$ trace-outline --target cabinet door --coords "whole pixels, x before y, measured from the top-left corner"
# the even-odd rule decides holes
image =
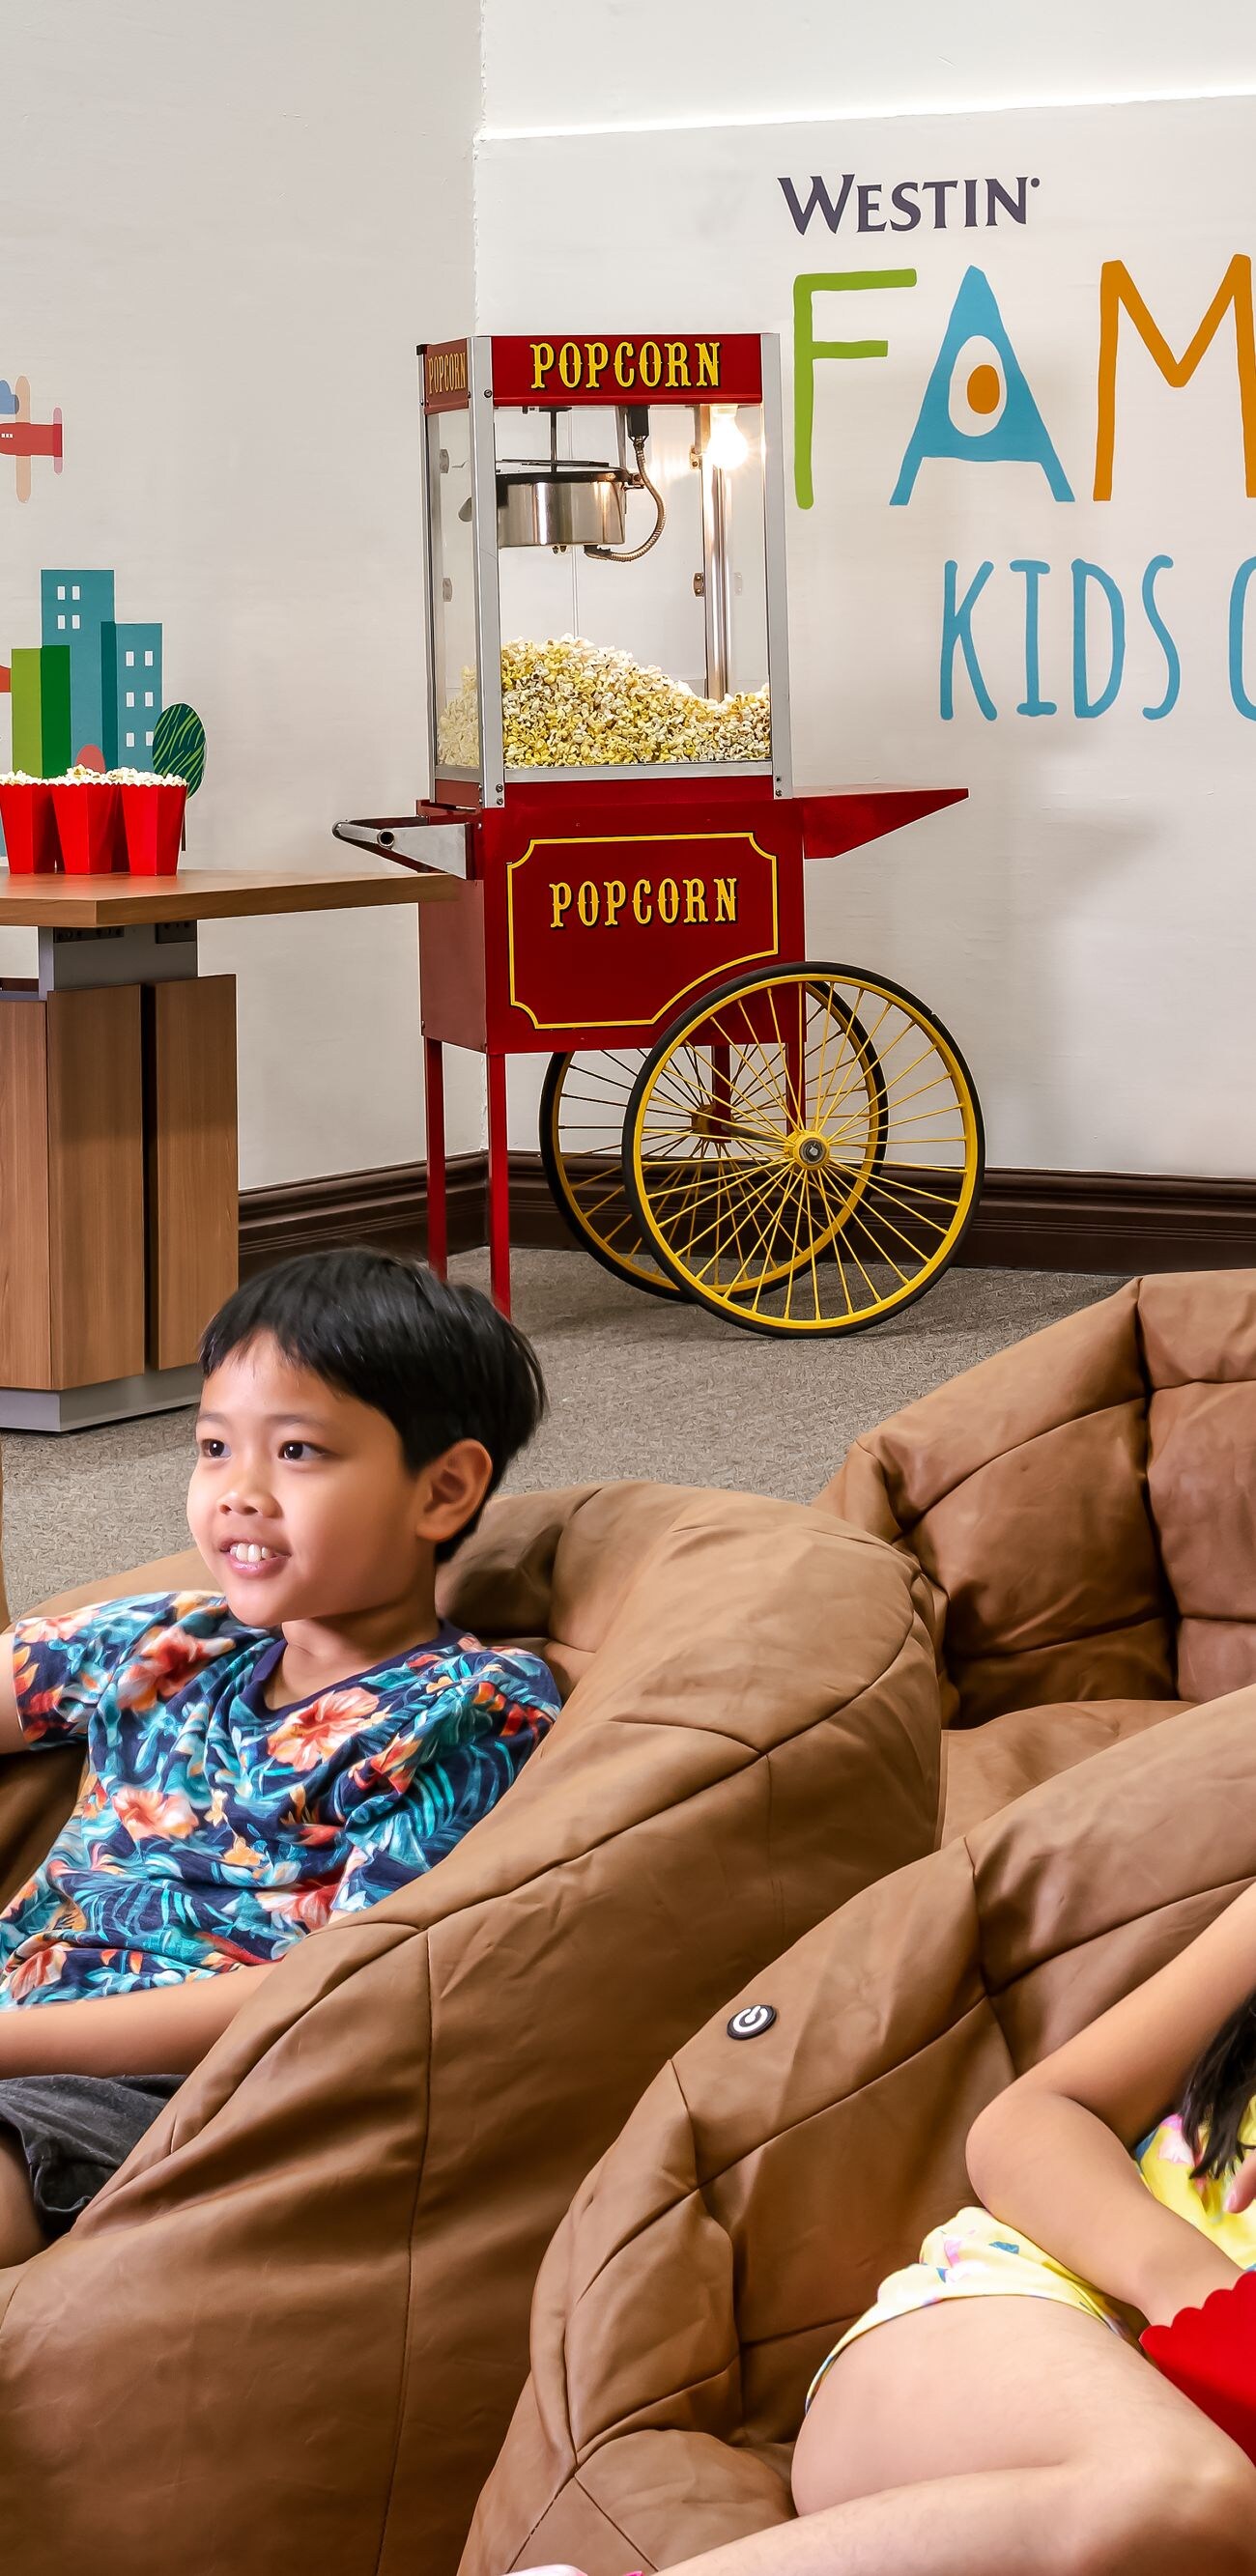
[[[235,979],[226,975],[145,986],[148,1314],[148,1364],[157,1368],[180,1366],[194,1362],[203,1326],[238,1282],[238,1182]]]
[[[145,1319],[141,1030],[138,990],[122,988],[53,994],[45,1001],[23,997],[0,1002],[0,1385],[57,1391],[133,1375],[144,1368]]]

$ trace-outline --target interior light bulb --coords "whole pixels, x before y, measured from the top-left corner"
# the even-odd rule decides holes
[[[714,469],[731,470],[741,465],[749,454],[749,444],[737,422],[735,405],[712,406],[710,430],[705,449],[706,462]]]

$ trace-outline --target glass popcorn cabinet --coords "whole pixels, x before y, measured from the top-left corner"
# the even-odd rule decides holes
[[[339,823],[337,834],[419,869],[433,863],[430,826],[458,825],[464,866],[457,899],[426,916],[419,945],[427,1104],[429,1257],[446,1258],[443,1046],[467,1046],[487,1057],[490,1249],[494,1296],[510,1302],[505,1065],[510,1053],[547,1054],[539,1149],[555,1199],[579,1242],[611,1271],[653,1294],[690,1297],[744,1328],[775,1334],[832,1334],[872,1323],[922,1292],[952,1259],[976,1203],[982,1166],[981,1116],[962,1057],[940,1023],[887,977],[807,959],[802,861],[839,855],[963,797],[964,789],[880,788],[794,795],[790,746],[779,347],[769,334],[604,334],[460,339],[420,349],[431,785],[412,816]]]
[[[487,341],[424,352],[431,724],[438,801],[471,785],[487,806],[501,806],[514,783],[612,777],[619,788],[647,775],[771,774],[771,706],[787,707],[780,456],[765,427],[780,415],[776,344],[742,336],[730,339]],[[788,774],[776,771],[777,793],[788,793]]]

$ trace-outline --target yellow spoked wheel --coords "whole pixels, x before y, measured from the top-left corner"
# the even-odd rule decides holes
[[[747,1329],[769,1334],[832,1334],[868,1327],[923,1294],[953,1258],[976,1206],[985,1158],[980,1110],[964,1060],[946,1030],[903,987],[841,966],[804,964],[736,980],[699,1000],[672,1025],[640,1066],[624,1126],[623,1170],[626,1194],[660,1270],[690,1297]]]
[[[646,1292],[673,1299],[681,1293],[676,1283],[661,1270],[652,1247],[643,1239],[637,1216],[626,1192],[623,1173],[623,1131],[629,1103],[646,1049],[553,1054],[548,1064],[541,1099],[539,1140],[541,1157],[554,1199],[579,1244],[610,1272]]]

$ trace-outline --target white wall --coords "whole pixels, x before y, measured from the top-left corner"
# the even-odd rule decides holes
[[[793,284],[798,274],[915,263],[914,289],[819,299],[817,332],[888,338],[885,361],[817,367],[815,508],[788,511],[796,761],[803,784],[963,782],[969,803],[808,876],[811,952],[890,971],[937,1008],[970,1059],[985,1106],[992,1163],[1236,1175],[1255,1171],[1256,1022],[1251,1013],[1250,821],[1256,725],[1234,705],[1227,682],[1227,608],[1233,572],[1256,548],[1256,513],[1245,491],[1231,320],[1185,391],[1171,392],[1127,326],[1119,360],[1117,473],[1110,503],[1093,501],[1100,268],[1124,259],[1176,351],[1187,345],[1234,254],[1256,251],[1250,182],[1256,103],[1247,95],[1189,104],[993,108],[998,97],[1256,86],[1256,33],[1246,11],[1070,10],[1018,43],[1019,15],[965,6],[875,13],[778,11],[761,62],[753,52],[762,18],[739,1],[665,31],[663,11],[609,8],[559,11],[545,59],[566,69],[545,89],[501,0],[487,0],[487,127],[477,159],[479,319],[487,329],[770,328],[782,334],[790,424]],[[888,500],[965,269],[985,271],[1077,496],[1061,507],[1034,465],[931,460],[906,508]],[[945,173],[1032,173],[1039,181],[1025,226],[877,236],[794,227],[777,181],[850,171],[871,182]],[[1106,716],[1078,719],[1071,703],[1070,563],[1099,562],[1122,587],[1130,623],[1125,687]],[[976,626],[999,714],[985,722],[960,671],[953,720],[940,713],[939,666],[943,566],[950,557],[968,580],[986,558],[996,565]],[[1059,712],[1035,721],[1015,713],[1024,689],[1024,587],[1007,566],[1027,557],[1052,565],[1042,596],[1043,681]],[[1174,558],[1163,596],[1182,659],[1181,699],[1162,722],[1141,713],[1161,695],[1165,665],[1138,603],[1143,569],[1161,551]],[[901,80],[908,96],[983,102],[982,112],[895,117],[813,112],[810,101],[878,106]],[[525,1141],[532,1083],[514,1084],[518,1141]],[[1246,684],[1256,694],[1256,584]]]
[[[972,156],[980,169],[1041,150],[1052,182],[1024,233],[982,237],[1018,348],[1075,470],[1093,436],[1094,288],[1100,256],[1126,256],[1178,346],[1197,322],[1229,251],[1254,247],[1248,212],[1256,111],[1241,102],[1217,128],[1137,109],[1125,125],[1045,116],[1032,104],[1256,90],[1256,18],[1236,0],[1184,12],[1178,0],[1066,0],[1046,17],[990,0],[900,0],[896,9],[724,0],[688,14],[661,0],[549,0],[543,43],[513,0],[450,0],[440,13],[386,0],[352,12],[340,0],[41,2],[7,15],[0,106],[0,376],[30,378],[36,413],[65,412],[65,473],[37,462],[27,505],[0,463],[0,652],[38,640],[38,571],[58,561],[114,566],[121,614],[162,618],[168,696],[187,696],[206,718],[211,763],[190,823],[196,862],[332,860],[335,815],[411,804],[423,766],[414,340],[480,319],[488,328],[674,314],[788,330],[795,272],[876,259],[877,244],[793,234],[773,174]],[[952,1019],[990,1105],[994,1160],[1250,1170],[1246,870],[1254,728],[1228,710],[1216,595],[1253,538],[1234,467],[1233,339],[1217,347],[1187,394],[1169,396],[1147,368],[1120,489],[1103,522],[1048,509],[1023,468],[930,470],[910,511],[886,511],[885,462],[905,438],[970,241],[912,235],[921,281],[911,315],[882,299],[892,358],[819,388],[816,511],[791,518],[800,769],[813,780],[926,775],[970,783],[971,804],[814,880],[815,937],[896,966]],[[207,931],[206,963],[240,972],[242,1176],[246,1185],[410,1159],[423,1151],[413,924],[397,912]],[[964,699],[950,728],[936,713],[937,577],[946,552],[1110,556],[1125,578],[1158,545],[1178,554],[1184,669],[1181,711],[1150,728],[1122,705],[1100,723],[985,727]],[[479,1137],[479,1067],[463,1060],[452,1080],[452,1142]],[[994,656],[1005,681],[1017,640],[1014,602],[993,609]],[[1065,648],[1059,579],[1047,607],[1054,654]]]
[[[1256,20],[1246,0],[1211,0],[1193,11],[1174,0],[1059,0],[1049,12],[992,0],[885,0],[787,0],[767,11],[760,0],[712,0],[681,10],[670,0],[547,0],[542,39],[536,17],[513,0],[483,0],[485,129],[488,134],[898,114],[1025,103],[1186,96],[1256,87]]]
[[[35,461],[31,500],[17,503],[11,463],[0,460],[0,652],[39,640],[39,569],[59,562],[115,567],[119,614],[163,620],[166,696],[191,700],[208,729],[208,775],[188,817],[193,864],[333,862],[336,816],[412,808],[423,770],[415,340],[464,323],[472,305],[471,140],[480,101],[477,14],[471,0],[439,11],[323,0],[133,0],[105,11],[84,0],[42,0],[6,14],[0,94],[0,377],[28,376],[36,415],[64,411],[65,471]],[[409,1160],[423,1153],[413,914],[392,911],[213,929],[202,934],[206,965],[239,971],[242,1180],[246,1185]],[[8,700],[0,696],[0,767],[8,762]]]

